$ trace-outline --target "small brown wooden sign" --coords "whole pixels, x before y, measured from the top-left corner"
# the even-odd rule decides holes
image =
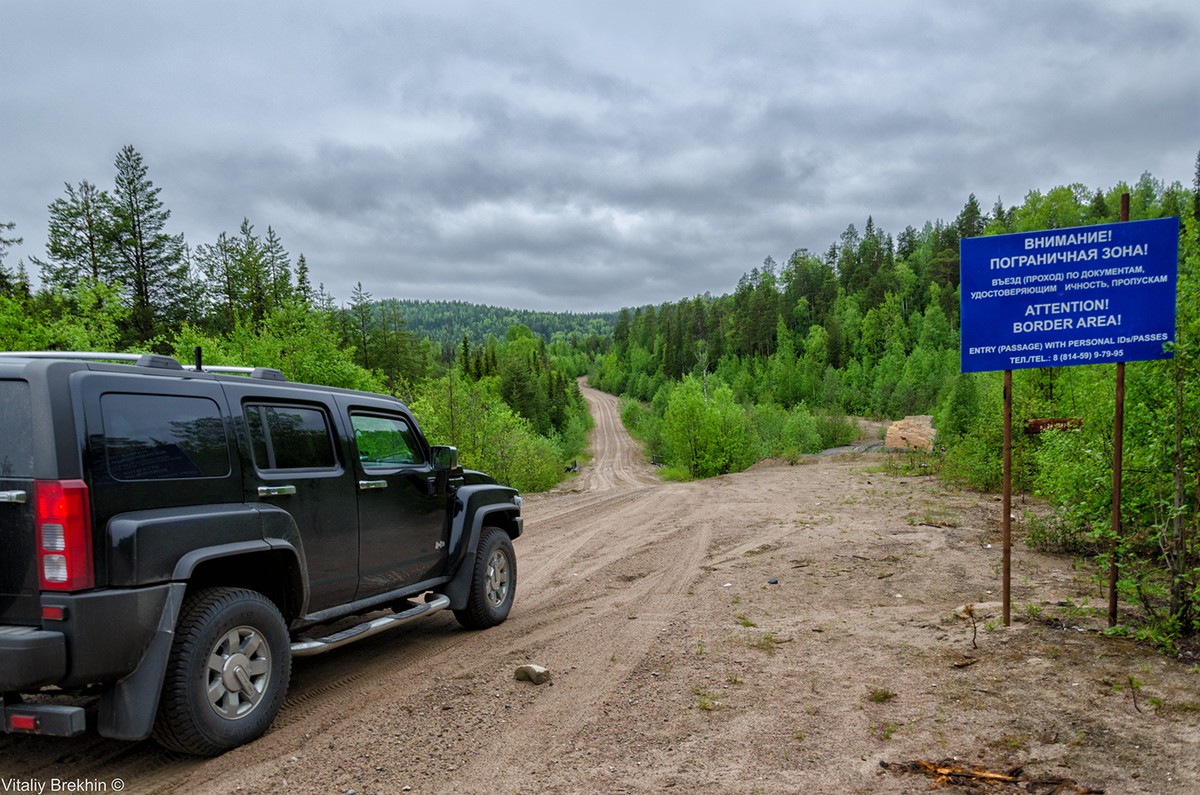
[[[1025,420],[1025,434],[1030,435],[1036,435],[1048,431],[1057,431],[1076,430],[1082,428],[1084,421],[1082,417],[1067,417],[1063,418],[1042,418]]]

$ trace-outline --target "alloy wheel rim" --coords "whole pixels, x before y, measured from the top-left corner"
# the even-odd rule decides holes
[[[271,669],[270,647],[260,631],[251,626],[239,626],[228,631],[217,640],[208,658],[206,690],[208,704],[218,716],[227,720],[239,720],[245,718],[257,708],[268,685]]]
[[[489,559],[487,566],[487,585],[486,592],[489,603],[494,607],[498,607],[503,604],[508,595],[510,582],[510,570],[508,558],[501,550],[496,550]]]

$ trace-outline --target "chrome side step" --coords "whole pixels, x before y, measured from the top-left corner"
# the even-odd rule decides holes
[[[396,627],[428,614],[444,609],[449,606],[450,600],[446,595],[433,594],[428,601],[393,615],[377,618],[321,638],[302,638],[291,644],[291,654],[298,657],[311,656],[323,653]]]

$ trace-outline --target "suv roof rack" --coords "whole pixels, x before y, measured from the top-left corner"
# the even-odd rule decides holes
[[[278,381],[289,381],[280,370],[273,368],[217,365],[205,365],[200,369],[192,365],[182,366],[184,370],[228,374],[242,374],[254,378]]]
[[[193,365],[183,366],[174,357],[157,354],[149,354],[106,352],[47,351],[0,351],[0,357],[73,360],[82,361],[106,361],[122,363],[130,363],[137,366],[165,369],[247,375],[252,378],[276,381],[289,381],[280,370],[272,368],[216,365],[199,367]]]
[[[42,351],[15,351],[13,352],[0,352],[0,356],[9,357],[44,359],[57,359],[91,361],[109,361],[131,363],[139,366],[154,367],[164,369],[182,369],[181,365],[173,357],[156,354],[123,353],[109,352]]]

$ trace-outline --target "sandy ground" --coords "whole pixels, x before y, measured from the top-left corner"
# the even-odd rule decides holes
[[[765,462],[745,473],[687,484],[661,483],[619,424],[614,397],[585,391],[597,419],[591,463],[559,491],[527,499],[525,534],[517,542],[519,585],[514,611],[505,625],[483,632],[461,631],[450,615],[441,614],[322,657],[296,660],[288,699],[273,729],[259,741],[215,759],[199,760],[164,752],[151,743],[123,744],[89,735],[71,739],[0,736],[0,780],[77,782],[133,792],[458,793],[906,793],[926,792],[937,782],[908,762],[946,762],[1002,774],[1021,767],[1020,784],[946,784],[948,792],[1200,793],[1200,671],[1129,642],[1098,635],[1100,619],[1073,606],[1104,603],[1101,591],[1071,559],[1014,549],[1013,627],[999,622],[999,500],[947,489],[931,477],[901,476],[883,453],[823,455],[797,465]],[[514,668],[529,661],[549,667],[553,681],[539,686],[513,679]],[[954,615],[967,602],[977,605],[976,626]]]

